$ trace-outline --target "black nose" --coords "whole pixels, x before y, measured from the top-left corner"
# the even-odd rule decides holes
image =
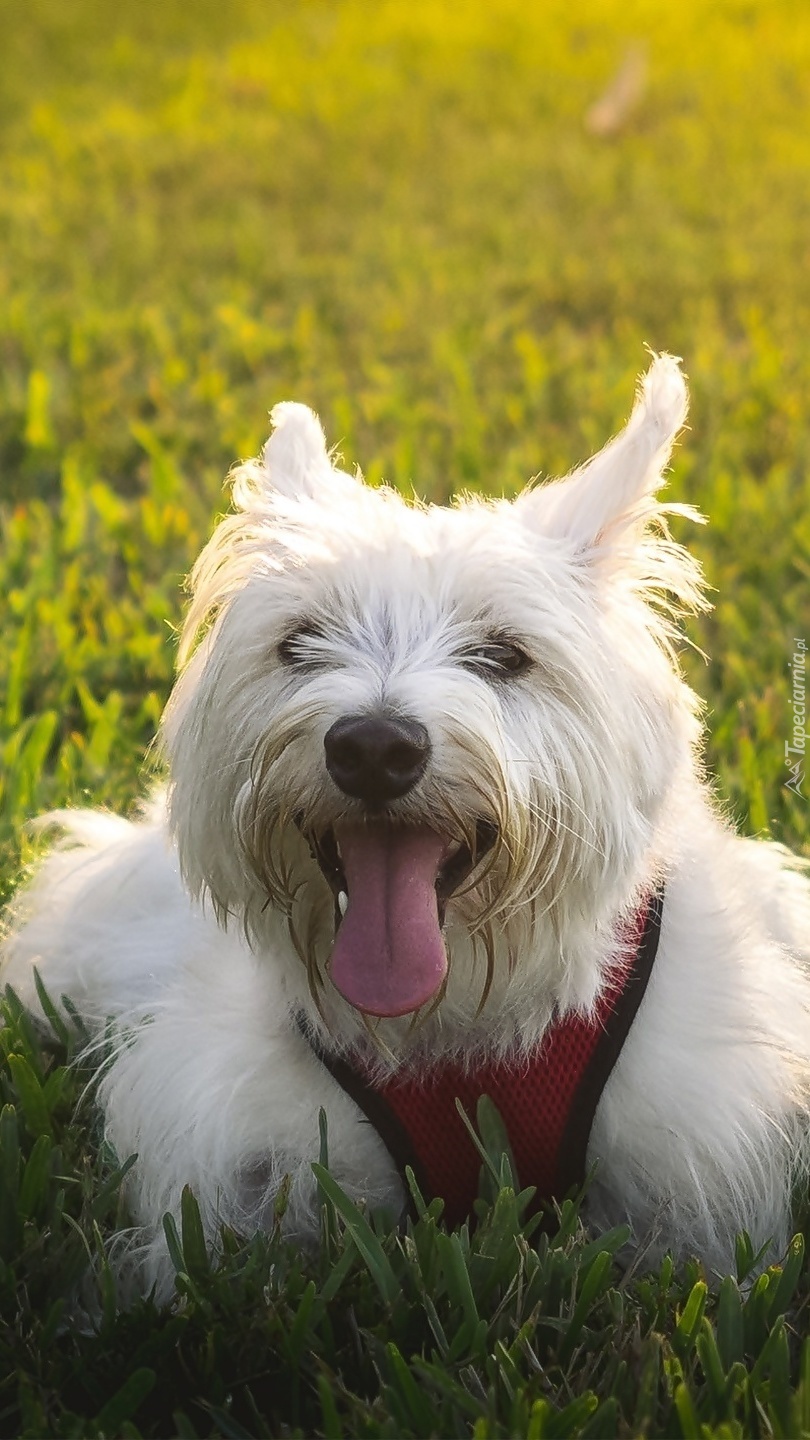
[[[344,794],[362,800],[372,809],[377,809],[408,792],[424,774],[430,751],[430,742],[426,728],[413,720],[365,716],[347,716],[334,723],[324,737],[327,771]]]

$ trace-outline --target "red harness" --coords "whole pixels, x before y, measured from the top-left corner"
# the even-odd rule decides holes
[[[622,1048],[644,994],[657,950],[664,894],[659,890],[639,909],[624,929],[624,957],[588,1018],[571,1012],[550,1027],[536,1051],[526,1056],[488,1061],[472,1073],[455,1061],[442,1061],[425,1074],[375,1079],[357,1058],[343,1059],[328,1054],[307,1037],[326,1066],[378,1130],[401,1171],[410,1164],[426,1197],[443,1196],[447,1223],[455,1226],[470,1214],[477,1192],[481,1161],[456,1106],[456,1099],[474,1121],[478,1099],[486,1093],[495,1104],[507,1130],[520,1185],[537,1188],[537,1202],[561,1198],[585,1179],[588,1140],[599,1099]]]

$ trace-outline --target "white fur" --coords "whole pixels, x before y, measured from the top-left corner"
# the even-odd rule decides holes
[[[556,1010],[592,1008],[617,953],[619,921],[657,879],[667,882],[662,941],[648,992],[598,1108],[588,1158],[599,1163],[588,1204],[597,1225],[631,1221],[637,1239],[728,1269],[737,1229],[779,1252],[789,1236],[791,1186],[806,1179],[810,1054],[810,888],[794,860],[778,847],[737,838],[718,815],[700,775],[698,705],[674,664],[675,617],[702,603],[697,566],[670,538],[656,491],[687,405],[678,362],[655,358],[625,432],[567,480],[528,490],[515,502],[468,500],[452,509],[414,506],[334,469],[317,418],[302,405],[278,405],[263,459],[235,471],[233,515],[222,521],[194,568],[181,671],[162,725],[171,784],[137,823],[82,812],[58,816],[74,846],[55,850],[18,898],[8,926],[4,975],[34,1010],[33,962],[53,995],[67,994],[94,1028],[114,1017],[120,1040],[99,1084],[108,1137],[121,1157],[138,1152],[128,1194],[141,1239],[142,1282],[170,1294],[172,1276],[159,1225],[187,1182],[195,1188],[212,1245],[222,1219],[245,1230],[266,1224],[283,1174],[292,1177],[285,1225],[303,1239],[317,1228],[311,1162],[319,1155],[318,1109],[326,1109],[332,1170],[352,1197],[400,1206],[400,1180],[382,1144],[295,1029],[295,1011],[334,1046],[369,1046],[368,1026],[331,985],[332,898],[293,818],[314,831],[357,812],[325,772],[323,735],[340,716],[391,709],[427,726],[434,749],[423,780],[390,808],[397,818],[462,838],[484,816],[500,828],[494,857],[447,909],[448,982],[442,1002],[414,1026],[408,1017],[373,1023],[380,1067],[415,1067],[444,1052],[467,1058],[536,1045]],[[516,639],[535,662],[525,675],[491,679],[467,667],[463,657],[494,632]],[[306,621],[306,666],[283,664],[277,645]],[[489,949],[492,985],[482,1007]]]

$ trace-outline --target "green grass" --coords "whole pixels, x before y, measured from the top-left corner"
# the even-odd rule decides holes
[[[513,493],[529,474],[559,472],[598,446],[626,415],[645,343],[683,355],[693,392],[691,427],[676,456],[670,493],[705,510],[712,525],[688,537],[717,591],[715,612],[692,625],[689,637],[712,658],[684,657],[691,680],[708,702],[708,759],[733,818],[746,830],[809,846],[810,805],[784,788],[791,640],[809,632],[810,11],[795,0],[656,3],[409,0],[230,0],[230,4],[5,0],[0,96],[0,887],[8,894],[29,851],[23,821],[51,804],[99,802],[126,809],[142,790],[142,760],[170,685],[183,575],[210,529],[227,466],[262,443],[269,406],[287,396],[313,403],[350,464],[438,500],[461,488]],[[801,1346],[810,1285],[797,1256],[742,1298],[732,1281],[704,1293],[699,1268],[625,1281],[566,1213],[558,1240],[527,1247],[508,1197],[472,1241],[447,1239],[431,1214],[406,1242],[387,1235],[363,1254],[357,1222],[324,1196],[324,1252],[309,1262],[289,1256],[276,1238],[230,1243],[223,1272],[211,1275],[195,1249],[189,1204],[177,1313],[117,1314],[99,1258],[97,1335],[57,1306],[120,1221],[116,1176],[99,1146],[83,1073],[63,1070],[69,1032],[43,1050],[17,1018],[0,1036],[5,1053],[0,1151],[0,1434],[646,1435],[794,1435],[810,1432],[810,1353]],[[648,44],[649,84],[638,110],[614,140],[596,140],[582,116],[635,40]]]
[[[320,1165],[321,1241],[317,1254],[302,1257],[274,1231],[245,1241],[224,1231],[224,1260],[212,1269],[193,1196],[185,1192],[181,1223],[165,1225],[177,1272],[178,1304],[165,1311],[144,1300],[128,1313],[118,1312],[102,1235],[123,1219],[117,1197],[120,1175],[104,1155],[89,1159],[73,1116],[80,1075],[43,1056],[18,1005],[5,1006],[9,1074],[0,1083],[9,1101],[0,1115],[0,1302],[9,1326],[0,1333],[0,1433],[11,1436],[215,1436],[440,1437],[608,1437],[616,1435],[796,1437],[810,1433],[810,1344],[796,1333],[809,1298],[802,1236],[797,1234],[783,1263],[749,1283],[754,1257],[744,1237],[737,1249],[737,1273],[711,1292],[697,1262],[627,1277],[613,1260],[627,1231],[590,1238],[570,1199],[543,1231],[525,1215],[531,1191],[516,1195],[496,1113],[479,1109],[483,1160],[477,1229],[448,1233],[441,1224],[441,1200],[426,1206],[414,1184],[417,1219],[400,1235],[383,1219],[363,1216]],[[57,1020],[63,1056],[76,1038]]]

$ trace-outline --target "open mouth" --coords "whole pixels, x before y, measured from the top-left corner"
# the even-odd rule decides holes
[[[329,965],[331,980],[348,1001],[362,1012],[385,1017],[413,1013],[436,994],[448,970],[442,931],[448,901],[457,892],[495,843],[497,827],[483,820],[477,824],[474,850],[466,842],[450,841],[427,826],[397,826],[381,820],[340,824],[308,839],[314,856],[332,891],[335,902],[335,941]]]

